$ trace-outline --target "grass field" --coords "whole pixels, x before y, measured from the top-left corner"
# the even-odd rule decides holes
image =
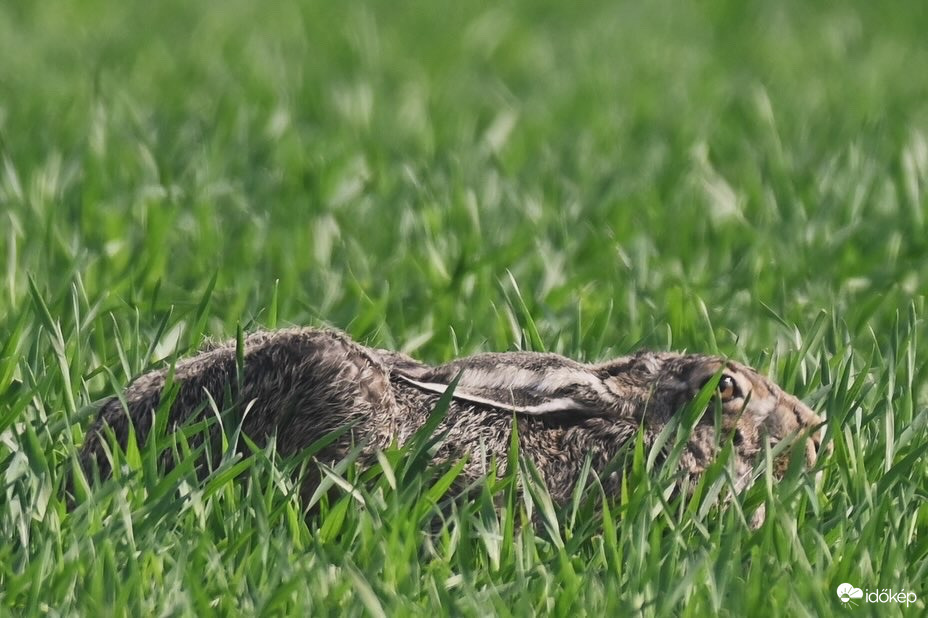
[[[637,615],[916,615],[928,607],[928,360],[925,352],[928,311],[928,5],[921,1],[821,3],[535,1],[489,2],[116,2],[0,2],[0,358],[0,614],[101,615]],[[129,472],[98,487],[70,513],[60,495],[96,402],[209,338],[234,338],[237,330],[290,324],[333,325],[372,345],[402,349],[433,363],[476,351],[542,348],[593,361],[647,347],[722,353],[760,368],[825,415],[833,454],[822,466],[822,483],[799,473],[778,484],[761,481],[728,509],[699,498],[663,500],[659,481],[640,465],[629,473],[626,495],[603,508],[595,505],[595,483],[568,508],[554,513],[541,488],[522,499],[504,481],[443,509],[445,469],[423,468],[413,449],[386,453],[384,468],[360,479],[350,465],[332,472],[335,493],[316,504],[322,515],[306,520],[286,463],[270,449],[222,464],[203,480],[188,465],[159,476],[150,446],[120,455]],[[864,589],[915,592],[916,603],[841,607],[834,590],[843,581]],[[766,503],[767,523],[752,532],[743,513]],[[342,479],[361,480],[358,491],[346,491]],[[535,512],[546,525],[524,525]]]

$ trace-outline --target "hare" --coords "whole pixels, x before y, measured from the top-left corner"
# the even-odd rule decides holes
[[[275,434],[279,451],[293,454],[332,431],[351,426],[316,459],[334,461],[344,455],[353,444],[361,445],[368,457],[394,442],[405,443],[426,421],[439,400],[456,379],[448,411],[438,430],[446,437],[434,457],[445,460],[468,457],[462,476],[471,481],[486,473],[487,454],[505,463],[515,417],[521,454],[535,464],[554,501],[565,503],[579,479],[586,456],[590,457],[593,470],[600,473],[641,430],[646,447],[652,445],[663,428],[694,399],[708,380],[719,379],[710,409],[697,422],[677,463],[680,479],[696,480],[713,462],[727,439],[732,441],[735,491],[748,487],[765,444],[805,435],[804,463],[811,468],[820,452],[822,419],[806,405],[751,368],[735,362],[711,356],[646,351],[596,364],[584,364],[556,354],[523,352],[477,354],[433,368],[397,352],[362,346],[338,331],[304,328],[255,333],[245,338],[243,373],[238,375],[236,342],[216,346],[175,365],[174,382],[179,386],[168,419],[169,426],[215,415],[207,404],[209,397],[221,406],[225,393],[232,393],[245,411],[241,430],[260,445]],[[122,445],[127,440],[130,420],[140,442],[148,435],[166,382],[166,369],[141,375],[120,398],[109,399],[88,433],[81,452],[81,462],[87,471],[96,463],[101,476],[109,475],[108,460],[101,455],[107,425]],[[619,474],[607,475],[602,482],[608,494],[619,491]],[[782,475],[788,463],[788,450],[775,461],[775,474]]]

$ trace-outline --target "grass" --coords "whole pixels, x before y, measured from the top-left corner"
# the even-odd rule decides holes
[[[0,4],[0,320],[0,609],[9,614],[611,615],[809,615],[924,612],[928,595],[928,362],[925,354],[928,271],[928,72],[925,3],[756,3],[448,2],[116,2],[67,0]],[[471,501],[449,499],[454,469],[423,466],[423,445],[386,452],[377,468],[360,474],[348,461],[324,474],[332,494],[318,497],[319,516],[305,520],[290,468],[271,448],[222,461],[205,480],[183,465],[168,477],[157,472],[150,443],[125,452],[126,474],[99,487],[71,513],[60,496],[96,400],[117,392],[138,374],[193,350],[206,338],[232,338],[241,327],[332,324],[373,345],[402,349],[433,362],[480,350],[545,349],[592,361],[646,347],[722,353],[754,365],[827,416],[833,452],[818,487],[809,475],[792,474],[779,485],[762,480],[730,508],[662,496],[660,478],[638,451],[621,499],[596,507],[596,479],[566,510],[554,511],[527,467],[519,475],[532,490],[519,497],[512,476],[479,488]],[[916,592],[917,604],[841,608],[834,590],[841,584]],[[743,512],[764,503],[768,520],[759,531],[748,530]]]

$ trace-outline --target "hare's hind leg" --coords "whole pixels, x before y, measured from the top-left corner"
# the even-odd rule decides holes
[[[388,372],[377,355],[338,332],[305,329],[296,331],[284,331],[248,356],[242,401],[247,405],[254,400],[244,427],[261,436],[276,432],[279,450],[285,454],[296,453],[329,432],[351,426],[344,441],[380,445],[389,440],[389,426],[396,407]]]
[[[391,406],[392,397],[386,372],[367,350],[340,333],[313,329],[292,329],[257,333],[245,338],[242,373],[238,367],[235,341],[220,345],[177,363],[173,380],[178,389],[169,412],[168,427],[173,428],[188,421],[205,420],[215,416],[211,399],[220,409],[238,411],[227,420],[242,422],[242,431],[258,444],[263,445],[269,436],[276,433],[280,450],[285,454],[295,453],[327,433],[349,423],[355,423],[354,434],[347,439],[370,440],[377,423],[372,421]],[[151,429],[154,412],[160,407],[167,371],[161,370],[140,376],[124,393],[125,406],[117,397],[107,401],[89,432],[81,451],[81,460],[85,471],[96,463],[102,479],[110,474],[109,463],[103,455],[104,427],[110,427],[121,447],[126,445],[130,418],[140,444],[145,441]],[[226,394],[231,394],[233,401],[227,401]]]

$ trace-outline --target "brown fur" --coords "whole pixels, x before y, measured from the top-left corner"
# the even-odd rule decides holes
[[[196,412],[205,419],[214,415],[207,403],[207,392],[220,407],[227,391],[247,410],[241,430],[260,445],[276,434],[280,452],[292,455],[331,431],[350,424],[353,428],[317,458],[330,461],[338,460],[352,443],[362,445],[366,458],[395,440],[402,445],[425,423],[447,384],[460,376],[448,414],[437,431],[448,433],[435,458],[448,460],[469,456],[463,477],[471,481],[486,473],[487,455],[505,463],[514,415],[517,420],[520,451],[536,465],[556,502],[566,502],[578,479],[585,457],[591,456],[594,471],[601,472],[642,426],[645,443],[650,445],[664,426],[695,397],[704,382],[721,371],[734,379],[742,396],[721,405],[721,436],[716,435],[715,415],[709,410],[696,425],[678,465],[682,476],[698,477],[715,458],[724,439],[733,435],[736,490],[751,483],[751,469],[762,455],[765,438],[775,443],[804,431],[811,433],[805,457],[807,465],[814,464],[819,444],[821,419],[807,406],[749,367],[717,357],[647,352],[598,364],[582,364],[558,355],[522,352],[480,354],[433,368],[396,352],[363,347],[340,332],[304,328],[256,333],[246,338],[241,393],[237,391],[235,342],[217,346],[176,364],[174,382],[180,386],[167,423],[175,428]],[[87,436],[80,457],[86,470],[96,463],[102,477],[110,474],[106,457],[101,456],[104,425],[112,428],[120,444],[126,444],[130,416],[140,442],[146,438],[165,383],[166,369],[141,376],[124,392],[129,416],[118,398],[107,401]],[[608,492],[617,492],[618,474],[603,480]],[[787,462],[781,457],[775,470],[781,475]]]

